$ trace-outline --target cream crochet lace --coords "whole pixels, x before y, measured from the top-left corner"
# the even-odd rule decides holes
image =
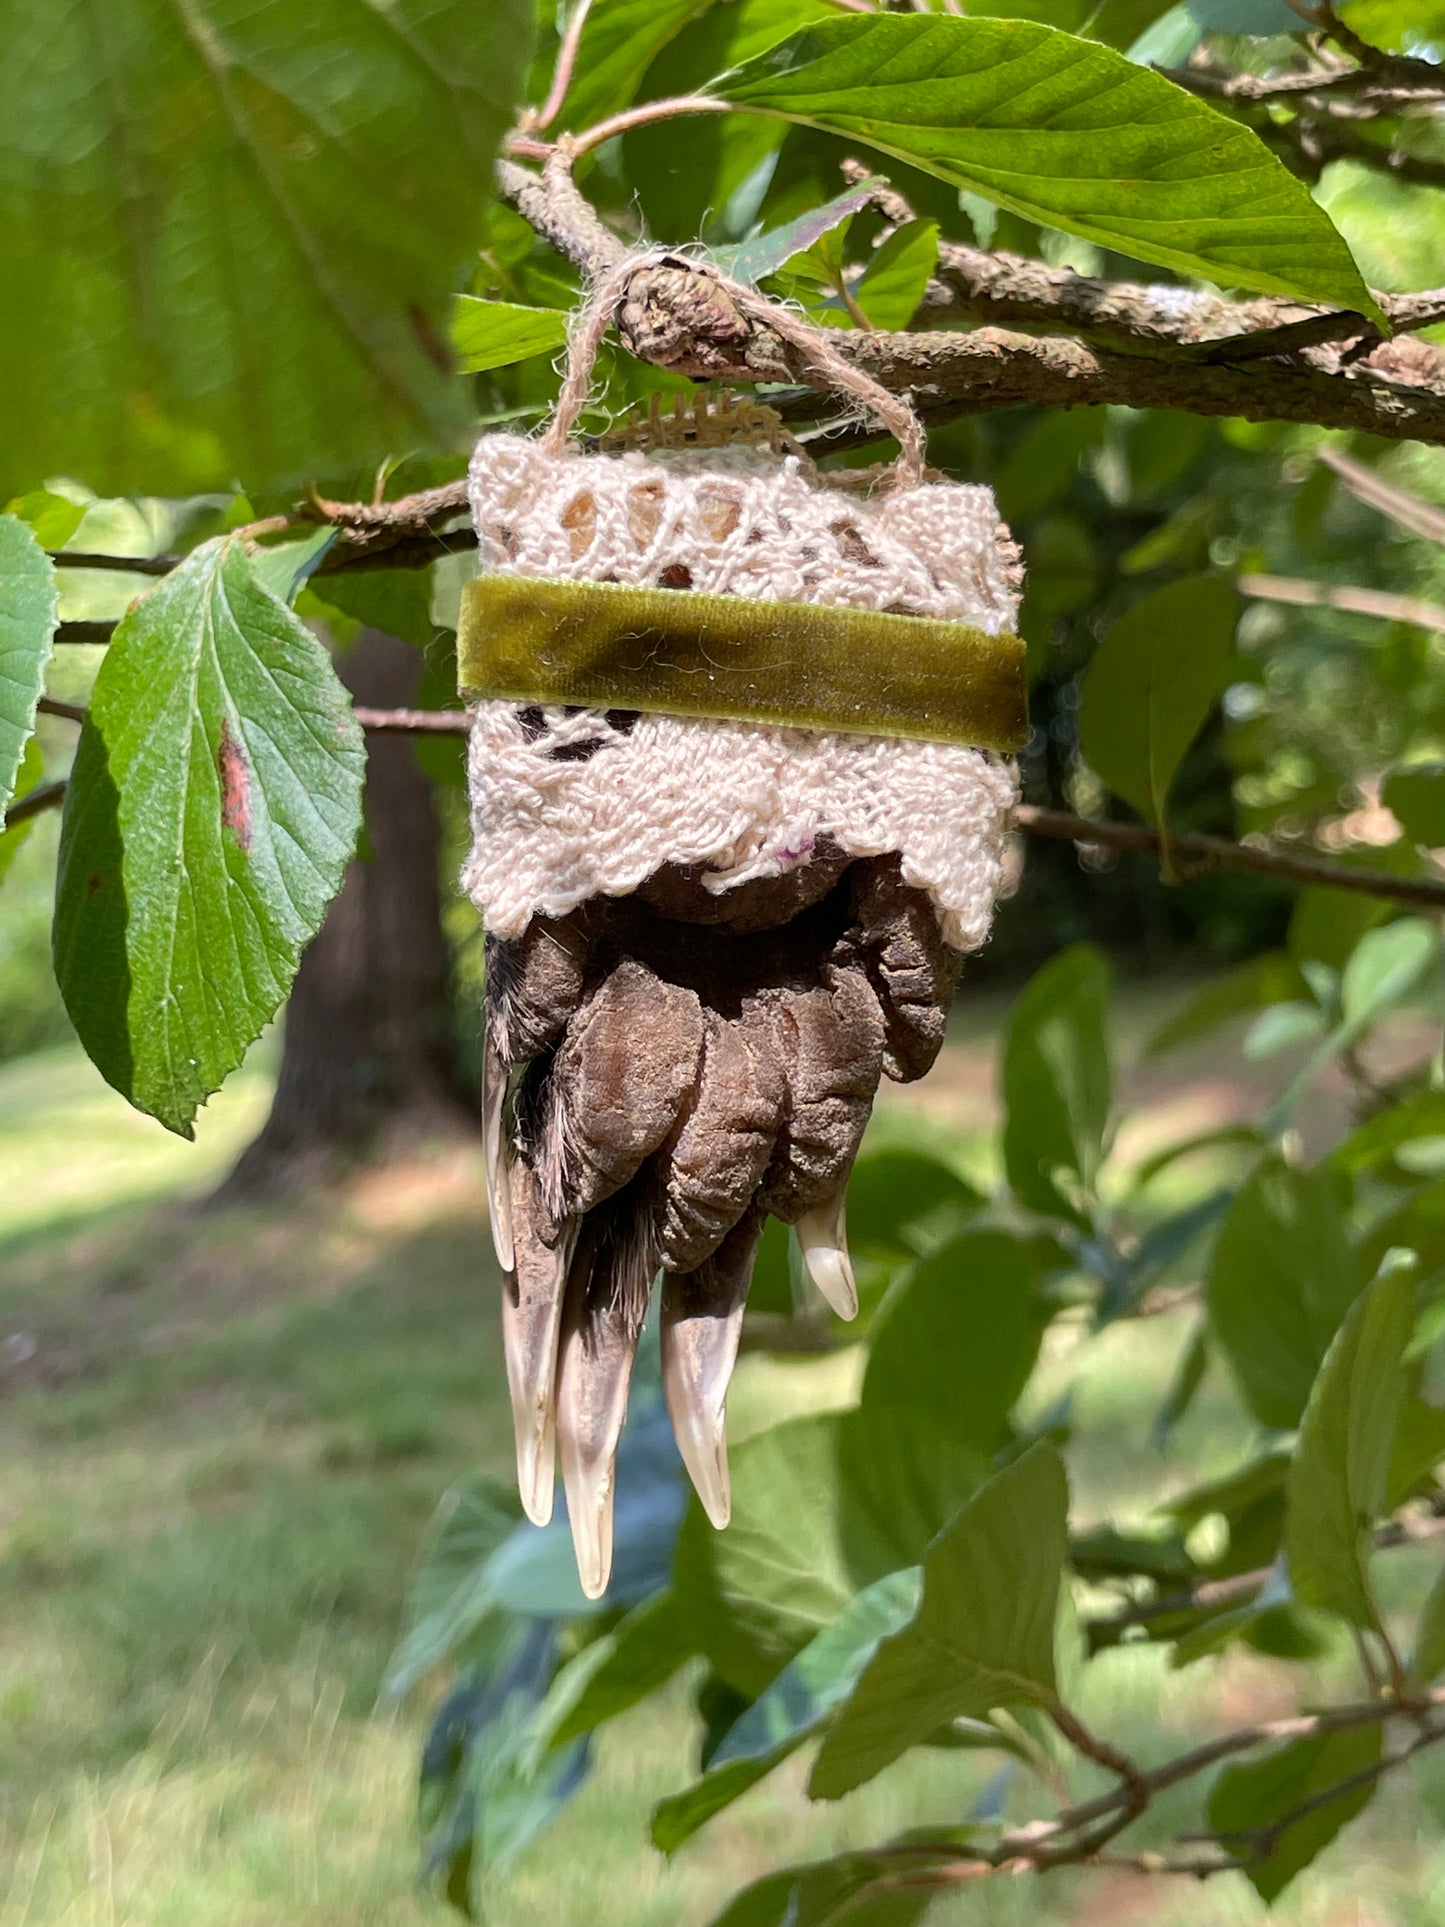
[[[636,717],[481,701],[470,744],[472,846],[462,881],[492,934],[519,937],[535,914],[561,917],[595,894],[625,895],[666,863],[704,866],[706,887],[716,892],[802,864],[825,835],[857,857],[900,852],[905,880],[930,894],[949,944],[970,951],[985,941],[1000,881],[1007,822],[1017,791],[1012,763],[974,748],[643,713]],[[936,482],[864,496],[818,474],[806,457],[746,444],[588,455],[570,446],[553,453],[529,438],[496,433],[478,443],[468,484],[483,570],[672,587],[782,601],[822,603],[964,621],[995,635],[1016,626],[1020,581],[1017,554],[987,488]]]

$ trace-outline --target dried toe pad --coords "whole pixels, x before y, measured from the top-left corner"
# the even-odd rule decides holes
[[[681,1453],[709,1517],[721,1527],[729,1513],[724,1411],[754,1259],[769,1214],[795,1227],[810,1278],[841,1317],[857,1311],[844,1225],[845,1187],[883,1074],[904,1082],[923,1075],[938,1053],[960,963],[928,898],[903,882],[897,856],[848,860],[826,843],[805,871],[739,886],[720,899],[688,871],[667,869],[632,897],[595,899],[563,919],[534,918],[520,939],[487,938],[485,1141],[494,1236],[504,1272],[503,1326],[523,1507],[538,1524],[549,1519],[559,1457],[583,1587],[598,1597],[610,1574],[614,1464],[638,1336],[659,1274],[664,1391]]]

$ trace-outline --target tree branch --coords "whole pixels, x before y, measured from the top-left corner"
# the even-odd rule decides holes
[[[1101,1850],[1161,1793],[1194,1778],[1225,1759],[1277,1742],[1353,1730],[1445,1704],[1445,1691],[1422,1696],[1419,1708],[1405,1708],[1384,1699],[1258,1723],[1223,1734],[1048,1820],[1035,1821],[1004,1831],[992,1844],[960,1844],[955,1837],[932,1843],[924,1836],[870,1850],[870,1857],[899,1865],[899,1873],[883,1875],[870,1892],[900,1886],[937,1889],[994,1872],[1040,1872],[1066,1865],[1090,1865],[1106,1859]],[[1108,1857],[1105,1863],[1148,1874],[1179,1872],[1201,1877],[1240,1869],[1266,1854],[1288,1827],[1362,1783],[1368,1783],[1445,1738],[1445,1723],[1426,1723],[1406,1748],[1385,1757],[1363,1777],[1354,1775],[1310,1798],[1263,1829],[1250,1854],[1193,1855],[1179,1859],[1158,1852]],[[1223,1845],[1215,1835],[1195,1836],[1208,1845]]]
[[[1445,443],[1445,353],[1411,338],[1375,344],[1357,355],[1335,342],[1295,347],[1287,356],[1276,337],[1260,359],[1258,336],[1304,322],[1361,346],[1374,335],[1365,319],[1287,303],[1231,302],[1185,290],[1108,283],[1008,257],[992,257],[951,244],[938,276],[977,314],[1090,333],[1091,341],[1039,338],[990,326],[969,333],[837,331],[829,343],[892,391],[910,393],[924,420],[935,422],[1026,404],[1062,406],[1118,404],[1260,420],[1288,420]],[[679,256],[640,265],[616,311],[619,334],[636,357],[693,377],[794,384],[814,392],[824,385],[802,351],[737,309],[717,284]],[[497,171],[500,190],[537,232],[594,282],[625,258],[624,245],[604,227],[571,178],[564,151],[553,151],[541,176],[504,160]],[[789,419],[816,419],[820,405],[812,392],[784,401]],[[1411,326],[1445,310],[1445,295],[1436,294],[1404,311]]]
[[[1115,1612],[1084,1620],[1082,1628],[1091,1653],[1116,1645],[1128,1630],[1208,1609],[1224,1609],[1249,1602],[1268,1582],[1274,1571],[1273,1566],[1265,1566],[1215,1579],[1204,1580],[1189,1588],[1143,1601],[1132,1601]],[[1445,1535],[1445,1513],[1435,1511],[1422,1518],[1403,1517],[1386,1522],[1374,1535],[1373,1550],[1380,1551],[1421,1544]]]

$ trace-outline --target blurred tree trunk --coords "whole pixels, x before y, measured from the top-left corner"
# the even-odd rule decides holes
[[[333,1174],[363,1156],[383,1155],[436,1132],[475,1128],[474,1110],[458,1078],[449,999],[449,958],[440,920],[439,831],[432,790],[405,736],[372,735],[368,740],[364,842],[319,933],[304,953],[287,1008],[281,1069],[269,1119],[216,1194],[223,1201],[266,1195]],[[413,703],[422,663],[416,649],[375,629],[363,629],[350,649],[337,655],[338,673],[358,703],[381,708]]]

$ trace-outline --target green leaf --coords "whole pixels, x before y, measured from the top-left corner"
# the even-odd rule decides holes
[[[50,473],[80,474],[101,493],[187,493],[230,485],[239,471],[253,490],[377,461],[395,449],[451,443],[465,419],[463,390],[449,368],[444,336],[447,301],[481,242],[496,144],[510,122],[533,36],[533,0],[336,0],[292,9],[191,0],[182,8],[112,8],[100,34],[86,8],[0,0],[9,89],[0,143],[0,357],[7,393],[0,499]]]
[[[919,1413],[940,1439],[963,1439],[991,1452],[999,1446],[1006,1417],[1032,1372],[1041,1336],[1034,1255],[1026,1242],[1001,1229],[967,1230],[919,1261],[890,1297],[873,1327],[860,1404],[865,1415],[905,1407]]]
[[[1433,1682],[1445,1668],[1445,1565],[1441,1566],[1420,1611],[1411,1669],[1417,1681],[1424,1686]]]
[[[1306,997],[1309,988],[1295,961],[1283,951],[1266,952],[1208,980],[1151,1033],[1146,1048],[1148,1056],[1157,1056],[1209,1035],[1221,1025],[1245,1013]]]
[[[555,1678],[535,1721],[539,1738],[549,1748],[563,1746],[624,1713],[665,1684],[695,1651],[673,1593],[669,1591],[648,1600],[626,1615],[614,1630],[585,1647]]]
[[[1288,951],[1302,966],[1311,962],[1320,962],[1337,971],[1342,969],[1361,938],[1390,914],[1393,906],[1382,900],[1313,885],[1300,891],[1291,914],[1287,939]]]
[[[1378,315],[1347,247],[1321,208],[1254,133],[1110,48],[1026,21],[858,14],[804,30],[712,82],[707,91],[749,107],[858,139],[1024,216],[1189,276]]]
[[[30,526],[41,546],[48,550],[61,549],[71,538],[88,512],[85,504],[47,490],[38,490],[17,498],[9,503],[6,512],[19,518]]]
[[[957,1232],[965,1220],[982,1208],[986,1199],[939,1157],[901,1145],[874,1150],[865,1145],[849,1180],[847,1199],[848,1238],[856,1262],[860,1257],[894,1260],[924,1255]]]
[[[785,223],[733,246],[710,250],[710,258],[725,273],[737,280],[755,283],[780,271],[794,257],[812,249],[822,237],[867,206],[875,189],[881,184],[881,176],[870,176],[855,187]]]
[[[1420,1167],[1409,1156],[1409,1146],[1418,1142],[1431,1145],[1445,1137],[1445,1092],[1426,1090],[1418,1093],[1368,1119],[1330,1151],[1329,1161],[1335,1169],[1351,1174],[1378,1168],[1396,1159],[1409,1171]]]
[[[930,1547],[923,1563],[924,1587],[918,1614],[907,1627],[884,1641],[825,1738],[808,1785],[811,1798],[833,1799],[853,1790],[954,1718],[983,1716],[996,1707],[1022,1703],[1048,1705],[1055,1697],[1054,1619],[1067,1547],[1067,1483],[1062,1462],[1052,1446],[1039,1443],[985,1485]]]
[[[0,514],[0,829],[20,773],[22,756],[33,729],[37,703],[43,690],[45,670],[51,654],[58,610],[58,594],[54,568],[27,522],[12,513]]]
[[[1210,1829],[1233,1839],[1228,1843],[1248,1863],[1242,1869],[1268,1905],[1372,1799],[1377,1783],[1372,1779],[1309,1811],[1268,1838],[1265,1857],[1249,1862],[1262,1833],[1338,1785],[1379,1765],[1382,1749],[1382,1727],[1379,1723],[1331,1734],[1310,1735],[1290,1740],[1262,1759],[1226,1767],[1216,1781],[1207,1806]]]
[[[197,1108],[237,1064],[286,995],[300,957],[341,883],[359,828],[364,748],[349,703],[324,650],[294,614],[257,582],[241,541],[220,536],[198,548],[120,621],[99,672],[67,791],[54,934],[55,972],[73,1023],[103,1076],[135,1105],[187,1137]]]
[[[1320,1364],[1338,1326],[1365,1281],[1351,1251],[1336,1178],[1328,1170],[1299,1171],[1273,1157],[1262,1164],[1239,1193],[1217,1237],[1207,1289],[1210,1326],[1252,1411],[1264,1424],[1286,1430],[1299,1423]]]
[[[1354,947],[1340,981],[1341,1018],[1270,1107],[1263,1128],[1266,1135],[1277,1135],[1317,1076],[1360,1039],[1376,1020],[1415,989],[1439,956],[1439,938],[1433,924],[1422,918],[1407,918],[1367,932]]]
[[[1431,848],[1445,846],[1445,764],[1437,763],[1409,766],[1391,771],[1386,777],[1382,791],[1382,799],[1412,840]]]
[[[12,803],[26,795],[39,784],[44,773],[44,762],[35,737],[31,735],[22,753],[12,798]],[[0,883],[4,879],[23,845],[35,826],[36,818],[29,817],[0,830]]]
[[[489,1561],[515,1528],[520,1513],[512,1496],[487,1477],[473,1477],[451,1488],[439,1503],[407,1602],[407,1631],[389,1667],[384,1690],[397,1696],[410,1690],[424,1674],[458,1650],[494,1612],[496,1603],[488,1572]]]
[[[553,353],[566,343],[569,317],[564,311],[485,300],[465,295],[456,297],[450,336],[464,368],[470,372],[482,372],[510,365],[536,355]]]
[[[1032,1209],[1083,1224],[1102,1159],[1111,1098],[1111,1074],[1106,1028],[1108,964],[1095,948],[1080,943],[1064,951],[1038,972],[1013,1005],[1004,1044],[1002,1083],[1005,1106],[1004,1155],[1009,1181],[1021,1201]]]
[[[676,1580],[679,1605],[700,1650],[723,1679],[751,1698],[842,1609],[855,1592],[839,1542],[835,1416],[815,1415],[788,1421],[745,1442],[731,1454],[732,1520],[727,1532],[715,1533],[695,1502],[687,1513],[678,1542]]]
[[[1085,679],[1079,717],[1080,745],[1084,756],[1106,785],[1158,828],[1166,822],[1166,797],[1175,773],[1221,691],[1233,645],[1238,603],[1234,588],[1220,576],[1202,576],[1175,581],[1147,595],[1114,624],[1095,654]]]
[[[1102,444],[1109,425],[1107,416],[1097,410],[1050,411],[1042,414],[1011,447],[1002,468],[993,479],[1000,513],[1011,525],[1031,518],[1066,494],[1078,474],[1084,454]]]
[[[1397,1419],[1383,1511],[1390,1512],[1403,1503],[1424,1481],[1432,1479],[1436,1468],[1445,1456],[1445,1407],[1435,1405],[1421,1398],[1412,1390],[1405,1390]],[[1418,1351],[1425,1321],[1421,1320],[1406,1350],[1407,1364]]]
[[[873,254],[853,291],[856,302],[876,330],[907,329],[924,295],[929,280],[936,268],[938,259],[938,228],[935,222],[917,218],[896,229]]]
[[[1361,937],[1342,973],[1340,990],[1343,1021],[1354,1037],[1414,990],[1439,955],[1439,935],[1434,923],[1424,918],[1401,918]]]
[[[426,651],[439,631],[431,615],[432,570],[396,569],[337,573],[312,580],[311,591],[319,600],[352,621],[381,630]],[[455,700],[454,677],[450,699]]]
[[[874,1325],[859,1407],[840,1420],[839,1463],[843,1484],[843,1532],[850,1568],[862,1579],[911,1565],[988,1475],[995,1453],[1004,1441],[1006,1417],[1025,1386],[1036,1359],[1043,1327],[1036,1298],[1036,1260],[1027,1242],[999,1229],[966,1230],[915,1264],[890,1293]]]
[[[594,123],[629,106],[654,56],[712,4],[712,0],[594,0],[582,33],[570,87],[551,132],[580,133]]]
[[[865,1890],[876,1883],[886,1883],[897,1874],[897,1862],[887,1856],[871,1857],[865,1851],[777,1871],[743,1889],[711,1923],[709,1927],[835,1927],[906,1927],[915,1927],[935,1896],[931,1891],[886,1891],[870,1898]]]
[[[692,1787],[661,1802],[653,1814],[652,1839],[660,1850],[671,1853],[713,1816],[732,1803],[796,1750],[850,1693],[884,1637],[900,1630],[914,1615],[920,1599],[921,1576],[916,1567],[889,1574],[863,1590],[810,1641],[728,1731],[712,1755],[707,1771]]]
[[[1362,1628],[1379,1625],[1370,1589],[1367,1566],[1371,1524],[1384,1508],[1402,1392],[1402,1362],[1413,1316],[1413,1266],[1394,1266],[1381,1273],[1351,1309],[1329,1349],[1309,1399],[1288,1476],[1285,1547],[1294,1594],[1303,1604],[1338,1613]]]
[[[289,605],[294,604],[298,593],[337,539],[337,530],[330,528],[320,528],[301,538],[258,549],[250,554],[251,571],[255,579],[277,599]]]

